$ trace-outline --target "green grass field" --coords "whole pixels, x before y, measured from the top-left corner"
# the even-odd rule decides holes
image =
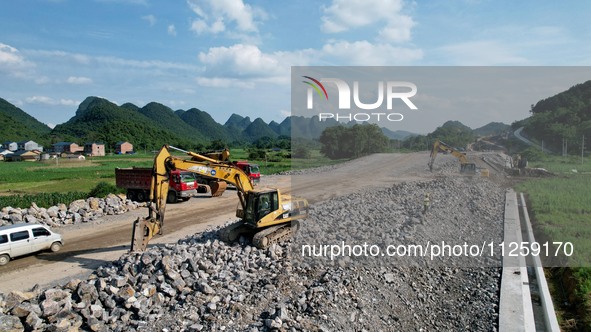
[[[568,259],[568,264],[571,268],[553,270],[553,286],[555,290],[553,297],[564,298],[563,294],[567,293],[565,301],[575,302],[576,309],[574,314],[577,321],[587,327],[591,325],[591,160],[585,160],[586,163],[580,164],[580,157],[576,158],[549,157],[547,160],[531,163],[529,167],[542,167],[558,175],[556,177],[537,179],[530,179],[517,185],[515,190],[527,193],[529,202],[529,209],[537,231],[541,231],[542,238],[537,241],[551,241],[572,242],[575,254]],[[562,322],[573,317],[573,312],[565,311],[560,313]],[[566,287],[564,283],[565,278],[574,280],[573,286]]]
[[[114,169],[118,167],[152,167],[154,153],[141,153],[130,155],[116,155],[101,157],[92,157],[83,161],[62,159],[39,162],[0,162],[0,196],[20,194],[30,194],[54,192],[62,193],[75,191],[82,192],[88,192],[100,182],[115,184],[115,178]],[[320,155],[319,151],[312,151],[311,159],[297,159],[281,158],[278,152],[268,151],[266,160],[249,160],[250,162],[259,164],[261,173],[265,175],[274,174],[294,168],[306,168],[334,164],[340,162],[331,160]],[[243,149],[231,149],[231,160],[248,160],[248,152]],[[183,154],[174,153],[182,158]]]
[[[0,195],[27,194],[50,192],[63,192],[80,191],[87,192],[102,181],[114,184],[114,171],[115,167],[147,166],[151,165],[153,156],[139,154],[133,155],[121,155],[90,158],[84,161],[62,159],[39,162],[0,162]]]

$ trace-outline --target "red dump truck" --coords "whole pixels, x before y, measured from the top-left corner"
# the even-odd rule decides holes
[[[132,200],[142,202],[149,200],[150,188],[151,182],[152,168],[142,168],[135,167],[131,168],[115,168],[116,181],[116,185],[121,188],[127,189],[127,197]],[[197,194],[199,185],[193,173],[176,170],[171,172],[172,177],[169,183],[169,190],[167,198],[167,203],[175,203],[182,200],[183,201],[189,200],[191,196]]]
[[[255,164],[252,164],[245,160],[240,160],[242,161],[235,161],[231,163],[238,167],[246,173],[255,185],[259,183],[260,181],[260,174],[259,165]]]

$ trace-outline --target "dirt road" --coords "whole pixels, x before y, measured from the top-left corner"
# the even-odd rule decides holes
[[[0,292],[6,293],[15,290],[28,290],[37,284],[44,286],[59,284],[76,277],[83,278],[101,265],[116,259],[129,249],[132,221],[148,214],[145,208],[117,216],[108,216],[97,223],[65,227],[58,231],[64,236],[65,246],[58,254],[44,253],[17,259],[0,268]],[[303,175],[276,175],[263,177],[261,185],[280,188],[283,192],[305,197],[312,203],[355,192],[366,187],[382,187],[401,182],[436,177],[427,170],[428,153],[411,153],[409,154],[377,154],[347,162],[324,171],[313,171]],[[156,237],[150,244],[175,243],[178,239],[201,231],[212,225],[218,225],[236,219],[234,215],[238,200],[233,190],[228,190],[221,198],[194,198],[187,202],[178,204],[172,204],[167,207],[163,236]]]

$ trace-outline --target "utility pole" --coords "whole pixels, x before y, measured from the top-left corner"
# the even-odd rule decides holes
[[[581,154],[581,164],[583,164],[584,152],[584,150],[585,138],[583,134],[582,139]]]

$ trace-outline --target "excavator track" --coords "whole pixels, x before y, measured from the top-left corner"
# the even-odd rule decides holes
[[[299,229],[300,225],[298,220],[294,220],[289,223],[269,227],[257,232],[252,228],[241,222],[229,225],[219,231],[219,236],[220,240],[229,243],[239,240],[242,235],[251,239],[251,243],[256,247],[262,249],[266,249],[274,243],[280,243],[287,240],[295,234],[296,234]]]
[[[220,240],[229,243],[231,243],[237,240],[242,236],[246,236],[251,237],[254,232],[254,229],[248,226],[242,222],[238,222],[227,226],[223,228],[218,232]]]
[[[274,243],[279,243],[283,242],[287,240],[295,234],[299,229],[299,221],[295,220],[290,223],[274,226],[272,226],[256,233],[253,237],[252,242],[255,247],[262,249],[266,249]]]

